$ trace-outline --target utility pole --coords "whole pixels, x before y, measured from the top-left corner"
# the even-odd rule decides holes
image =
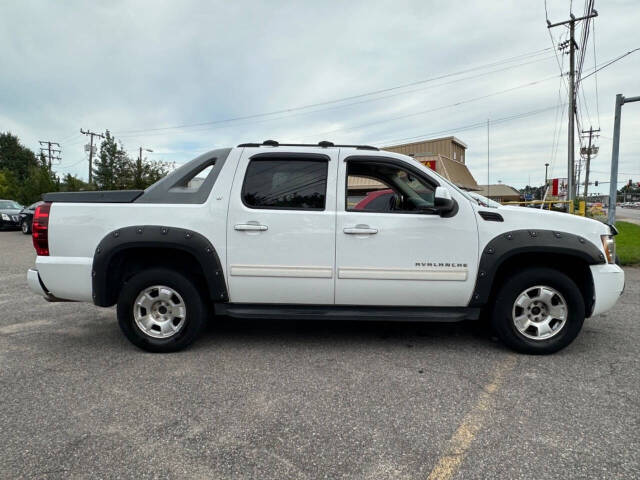
[[[86,131],[81,128],[80,133],[91,136],[90,137],[89,162],[89,168],[88,183],[91,184],[92,182],[92,165],[93,153],[93,149],[94,135],[100,138],[104,138],[104,135],[94,132],[87,130]]]
[[[575,100],[576,100],[575,61],[575,51],[578,47],[575,38],[575,23],[581,21],[598,16],[597,10],[592,9],[591,13],[585,16],[577,18],[571,13],[569,20],[552,24],[547,20],[548,28],[569,24],[570,36],[568,43],[564,42],[560,45],[560,50],[569,47],[570,63],[569,80],[569,100],[568,145],[568,200],[574,200],[575,196],[575,149],[574,136],[575,132],[574,121],[576,110]]]
[[[610,186],[608,217],[608,223],[612,225],[615,223],[615,216],[617,197],[617,186],[618,168],[619,148],[621,113],[621,109],[624,104],[640,101],[640,96],[634,97],[626,98],[621,94],[617,94],[616,98],[614,124],[614,129],[612,151]]]
[[[39,141],[40,146],[40,153],[41,157],[46,155],[48,159],[48,169],[51,174],[52,168],[52,160],[61,160],[60,155],[61,151],[59,143],[55,142],[47,141]],[[57,148],[52,148],[53,146],[57,146]]]
[[[584,147],[581,151],[581,155],[582,154],[586,153],[585,178],[584,191],[584,195],[585,201],[587,200],[589,180],[590,164],[591,158],[598,153],[598,147],[592,145],[592,140],[595,133],[600,132],[600,129],[594,130],[591,126],[588,131],[582,130],[582,134],[589,134],[588,146],[585,152]]]

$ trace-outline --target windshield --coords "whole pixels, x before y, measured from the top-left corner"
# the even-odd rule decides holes
[[[467,192],[469,196],[473,198],[479,205],[487,207],[496,208],[500,207],[501,205],[500,203],[490,199],[484,196],[474,192]]]
[[[22,209],[23,207],[19,204],[13,201],[5,200],[0,200],[0,209]]]

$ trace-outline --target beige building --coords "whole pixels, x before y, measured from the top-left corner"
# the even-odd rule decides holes
[[[382,149],[411,156],[426,166],[432,169],[459,187],[466,190],[479,190],[479,186],[470,172],[465,163],[465,156],[467,145],[455,137],[452,136],[436,139],[386,147]]]
[[[507,202],[516,202],[521,200],[521,193],[517,189],[505,184],[494,184],[490,185],[480,185],[481,190],[478,193],[484,196],[500,203]]]

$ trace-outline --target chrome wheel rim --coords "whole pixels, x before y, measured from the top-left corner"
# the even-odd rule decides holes
[[[23,221],[21,226],[23,234],[28,232],[28,225],[26,221]]]
[[[568,317],[568,309],[566,301],[560,292],[549,286],[538,285],[526,289],[517,296],[512,309],[512,318],[517,331],[527,338],[539,341],[551,338],[558,334],[564,327]]]
[[[166,339],[175,335],[183,328],[186,318],[186,307],[180,294],[170,287],[162,285],[156,285],[147,288],[140,292],[135,301],[133,310],[134,320],[138,328],[145,334],[153,338],[162,339]]]

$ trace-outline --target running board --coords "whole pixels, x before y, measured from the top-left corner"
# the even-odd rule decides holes
[[[271,304],[245,304],[221,303],[215,305],[215,315],[226,315],[234,318],[255,319],[283,319],[306,320],[368,320],[391,321],[442,322],[457,322],[465,320],[477,320],[480,315],[480,308],[460,307],[393,307],[381,306],[297,305]]]

